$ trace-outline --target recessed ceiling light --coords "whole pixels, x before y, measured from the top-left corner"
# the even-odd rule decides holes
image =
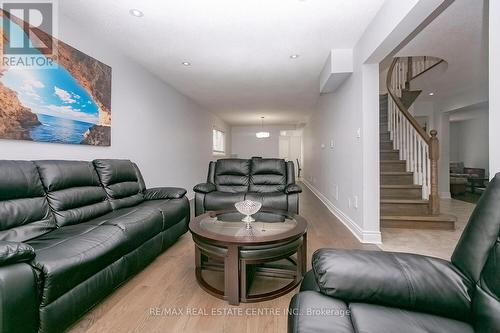
[[[182,65],[187,66],[191,66],[191,63],[189,62],[182,62]]]
[[[145,14],[141,11],[137,9],[130,9],[129,13],[133,16],[136,17],[143,17],[144,15]]]
[[[434,96],[434,93],[432,92],[428,94],[430,95],[428,96]]]
[[[289,58],[293,59],[297,59],[300,55],[296,54],[293,54],[289,56],[291,57]]]

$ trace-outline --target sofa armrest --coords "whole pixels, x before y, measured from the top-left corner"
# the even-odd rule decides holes
[[[34,333],[38,332],[39,314],[39,303],[35,273],[31,266],[26,263],[13,263],[9,265],[0,267],[0,332],[21,332]]]
[[[35,252],[33,248],[29,245],[24,243],[4,241],[0,241],[0,266],[3,266],[16,263],[28,261],[35,257]]]
[[[215,184],[209,183],[202,183],[197,185],[193,188],[193,190],[194,192],[199,193],[209,193],[217,190]]]
[[[475,284],[462,274],[450,263],[444,260],[412,254],[373,251],[320,249],[314,253],[312,265],[317,283],[320,289],[321,293],[350,302],[366,302],[430,313],[466,321],[471,315],[471,295]]]
[[[302,188],[299,185],[295,184],[289,184],[285,189],[285,193],[288,194],[300,193],[302,192]]]
[[[144,196],[145,200],[151,200],[172,199],[179,199],[183,197],[184,197],[187,192],[186,190],[182,188],[170,187],[159,187],[155,188],[151,188],[144,191]]]

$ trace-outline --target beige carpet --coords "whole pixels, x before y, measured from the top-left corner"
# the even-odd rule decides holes
[[[457,217],[456,229],[454,231],[436,230],[420,230],[392,228],[382,228],[382,240],[383,244],[379,246],[385,251],[407,252],[421,254],[446,259],[450,259],[453,251],[474,208],[474,204],[452,199],[441,200],[441,212],[444,214],[451,214]]]

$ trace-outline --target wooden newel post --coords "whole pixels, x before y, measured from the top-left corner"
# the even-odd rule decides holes
[[[431,187],[430,189],[429,204],[431,214],[436,215],[440,214],[440,205],[438,189],[438,171],[439,149],[439,141],[437,137],[437,130],[431,130],[430,133],[431,136],[429,145],[430,151],[429,151],[431,167],[430,173]]]

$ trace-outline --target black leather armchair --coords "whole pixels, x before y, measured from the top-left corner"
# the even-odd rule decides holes
[[[416,332],[452,332],[457,333],[488,332],[500,332],[500,174],[496,175],[479,202],[453,254],[451,262],[431,257],[401,253],[320,249],[313,254],[312,271],[308,272],[301,286],[301,292],[293,297],[290,306],[288,332],[361,332],[365,333]]]
[[[255,158],[249,159],[222,159],[215,162],[210,162],[209,167],[207,182],[196,185],[193,189],[195,193],[195,212],[196,216],[212,210],[233,209],[235,203],[247,199],[263,203],[263,208],[289,211],[297,214],[299,210],[299,193],[303,191],[300,186],[295,183],[294,167],[293,162],[286,162],[282,159]]]

